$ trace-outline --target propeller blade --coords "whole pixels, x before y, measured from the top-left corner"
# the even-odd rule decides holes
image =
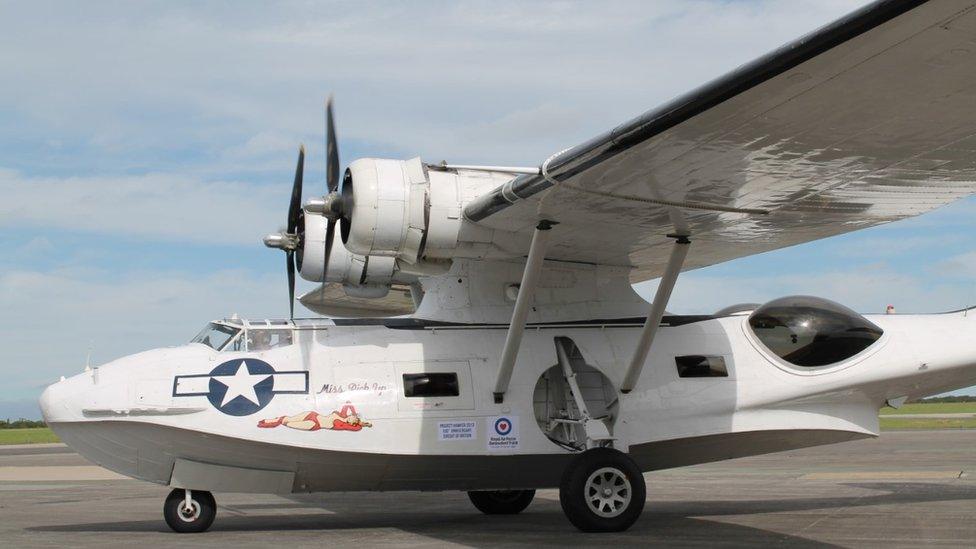
[[[304,145],[300,145],[299,155],[288,213],[287,226],[287,232],[290,234],[295,234],[299,223],[299,218],[302,208],[301,201],[302,191],[303,171],[305,151]]]
[[[326,246],[324,262],[327,274],[333,245],[336,222],[335,220],[329,220],[327,227],[326,242]]]
[[[328,193],[337,190],[339,182],[339,171],[340,167],[337,146],[337,141],[334,122],[333,109],[333,99],[331,94],[326,103],[326,179]]]
[[[286,255],[289,296],[290,319],[294,319],[294,308],[295,286],[295,266],[293,257],[295,252],[289,250]]]

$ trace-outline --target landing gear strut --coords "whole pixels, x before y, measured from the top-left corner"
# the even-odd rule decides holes
[[[517,514],[524,510],[532,501],[535,494],[535,490],[502,490],[498,491],[468,491],[469,498],[476,508],[482,512],[489,515],[498,514]]]
[[[576,456],[563,475],[560,486],[560,503],[565,514],[572,524],[584,532],[614,532],[626,530],[637,520],[643,510],[646,494],[645,482],[640,470],[631,458],[620,451],[608,448],[593,448]]]
[[[214,521],[216,514],[216,504],[213,495],[206,491],[194,491],[183,489],[173,489],[164,502],[164,517],[167,524],[174,531],[180,533],[197,533],[206,531]]]

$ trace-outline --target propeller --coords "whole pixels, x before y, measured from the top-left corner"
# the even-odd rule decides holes
[[[338,147],[335,129],[333,110],[333,99],[331,95],[326,102],[326,182],[328,197],[338,196],[339,173],[340,167],[338,153]],[[327,267],[331,256],[337,217],[329,217],[326,236],[325,263]]]
[[[301,268],[302,252],[301,254],[304,232],[304,219],[301,202],[305,149],[304,145],[300,145],[299,154],[289,206],[286,230],[267,235],[264,239],[264,244],[270,248],[280,249],[286,252],[286,267],[288,279],[290,318],[294,318],[295,275],[296,267]]]
[[[336,222],[345,215],[345,205],[339,189],[340,168],[333,110],[333,97],[327,98],[325,123],[326,127],[326,186],[327,194],[323,197],[310,199],[305,205],[305,210],[311,213],[321,214],[329,220],[327,230],[325,260],[327,265],[330,257]]]
[[[302,265],[305,223],[304,218],[305,214],[322,215],[328,220],[324,264],[328,265],[331,254],[336,222],[344,216],[345,205],[339,189],[340,168],[333,110],[333,100],[331,96],[327,99],[325,111],[326,139],[326,186],[327,194],[323,197],[309,199],[303,208],[301,204],[303,169],[305,152],[304,145],[301,145],[289,207],[286,229],[266,236],[263,243],[268,247],[284,250],[286,254],[286,266],[288,278],[290,317],[294,318],[295,275],[296,267],[300,272]]]
[[[339,174],[339,161],[333,111],[333,98],[330,96],[326,104],[326,176],[327,188],[330,193],[338,190]]]

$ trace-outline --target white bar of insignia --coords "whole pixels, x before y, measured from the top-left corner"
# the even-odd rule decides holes
[[[174,389],[174,396],[182,396],[198,394],[204,394],[209,393],[210,376],[193,376],[185,377],[181,376],[176,379],[176,383]]]
[[[307,378],[304,372],[289,372],[287,373],[275,373],[273,389],[276,392],[304,392],[308,389],[306,388]]]

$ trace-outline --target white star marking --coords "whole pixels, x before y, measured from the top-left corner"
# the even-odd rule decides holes
[[[255,390],[255,386],[269,377],[269,374],[251,375],[247,369],[246,362],[242,361],[234,376],[213,376],[213,378],[227,387],[224,397],[220,405],[221,408],[238,396],[242,396],[256,405],[260,405]]]

